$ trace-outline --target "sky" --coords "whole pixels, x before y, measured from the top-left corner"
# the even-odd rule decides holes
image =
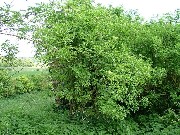
[[[156,16],[157,14],[161,16],[161,15],[169,12],[173,12],[177,9],[180,9],[180,0],[93,0],[97,3],[100,3],[105,6],[111,5],[115,7],[118,6],[123,6],[125,10],[131,10],[129,9],[137,10],[140,15],[146,19],[144,20],[148,20],[151,18]],[[23,40],[19,41],[14,37],[4,36],[5,35],[0,35],[0,44],[4,42],[6,39],[10,39],[11,42],[19,44],[19,51],[20,51],[17,56],[20,57],[32,57],[34,54],[34,49],[32,44],[27,42]],[[8,3],[12,3],[13,7],[13,9],[18,10],[23,10],[27,9],[28,6],[32,6],[36,4],[34,3],[44,2],[46,3],[50,0],[0,0],[0,7],[3,6],[4,2]]]

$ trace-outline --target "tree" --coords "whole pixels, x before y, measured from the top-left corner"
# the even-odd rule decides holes
[[[2,64],[5,63],[6,66],[13,66],[14,65],[14,61],[16,57],[15,55],[19,52],[18,51],[17,45],[11,44],[9,40],[6,40],[3,44],[2,42],[1,48],[1,52],[5,53],[4,54],[4,55],[1,60]]]
[[[18,11],[15,11],[11,10],[11,5],[9,4],[7,4],[1,7],[0,8],[0,34],[10,35],[12,36],[20,37],[20,35],[18,36],[18,34],[12,34],[13,31],[14,32],[18,32],[18,29],[19,31],[22,27],[22,24],[24,24],[23,18],[22,14]],[[11,33],[8,33],[4,31],[6,31],[11,32]]]
[[[10,4],[6,4],[5,2],[5,5],[1,7],[0,8],[0,34],[2,35],[6,35],[10,36],[15,37],[18,39],[25,39],[31,41],[31,38],[28,38],[26,37],[28,32],[30,31],[30,28],[28,26],[28,22],[24,13],[24,11],[14,11],[11,9],[12,5]],[[3,66],[15,66],[15,63],[16,55],[18,52],[18,45],[17,45],[10,43],[10,40],[7,40],[1,45],[0,50],[1,48],[1,52],[5,56],[1,57],[1,62],[0,64]],[[32,65],[33,64],[27,61],[26,63],[28,63]]]

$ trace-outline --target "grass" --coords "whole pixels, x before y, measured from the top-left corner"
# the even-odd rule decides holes
[[[48,116],[47,113],[45,117],[45,111],[51,108],[52,107],[50,107],[53,101],[50,97],[45,96],[43,92],[39,93],[36,93],[20,95],[14,98],[6,99],[2,99],[0,102],[1,102],[0,107],[0,115],[1,119],[0,126],[0,133],[3,134],[32,134],[41,133],[42,126],[44,122],[45,118],[47,121]]]
[[[92,121],[88,121],[91,119],[84,119],[73,118],[69,117],[68,112],[64,110],[60,110],[58,111],[54,109],[54,98],[50,92],[45,91],[36,92],[28,93],[22,95],[18,95],[14,97],[0,99],[0,135],[106,135],[110,134],[119,135],[119,134],[124,135],[145,135],[143,134],[152,135],[172,135],[180,133],[180,129],[178,123],[165,127],[162,123],[158,122],[159,120],[158,116],[154,116],[149,119],[149,118],[145,116],[144,124],[141,128],[136,122],[131,119],[114,123],[108,123],[108,121],[97,121],[97,119],[93,119]],[[143,124],[142,122],[139,123]]]
[[[43,74],[47,74],[48,72],[49,71],[45,68],[41,68],[31,67],[17,67],[13,68],[13,70],[10,70],[10,74],[14,76],[15,77],[21,75],[28,75]]]
[[[83,134],[87,135],[96,134],[95,130],[97,130],[95,128],[91,127],[90,131],[87,125],[79,121],[70,119],[67,112],[65,111],[60,111],[56,112],[53,108],[54,104],[54,99],[51,95],[50,97],[48,92],[42,91],[44,92],[40,92],[28,93],[23,95],[19,95],[13,98],[6,99],[6,98],[0,100],[0,135],[20,134],[35,135],[39,134],[46,135],[58,135],[65,134],[63,135],[74,134]]]
[[[10,75],[16,76],[23,75],[33,75],[42,73],[43,74],[47,74],[48,73],[48,69],[43,67],[42,68],[36,67],[0,67],[0,69],[7,69],[9,71]]]
[[[101,131],[97,134],[97,128],[93,126],[88,127],[88,121],[83,121],[75,119],[70,118],[68,112],[64,110],[59,110],[55,109],[54,100],[55,98],[50,91],[34,91],[34,92],[22,94],[23,95],[16,95],[9,98],[1,98],[0,101],[0,135],[22,134],[31,135],[66,135],[73,134],[77,135],[78,134],[86,135],[98,134],[106,131]],[[15,77],[21,75],[27,75],[44,74],[48,73],[47,70],[43,69],[38,70],[35,68],[24,68],[20,70],[22,68],[16,68],[16,70],[15,71],[11,70],[10,72],[13,76],[11,77]],[[13,73],[17,71],[19,70],[21,71],[17,73]]]

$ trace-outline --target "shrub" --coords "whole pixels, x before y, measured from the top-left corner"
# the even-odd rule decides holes
[[[1,96],[6,97],[7,97],[13,94],[13,90],[11,88],[11,83],[12,83],[10,79],[10,77],[7,70],[3,69],[0,69],[0,97],[3,97]]]
[[[155,113],[163,114],[168,108],[173,109],[178,113],[179,103],[179,87],[180,77],[179,73],[180,65],[179,61],[180,57],[179,34],[180,26],[177,22],[177,16],[179,16],[179,12],[176,12],[175,19],[167,19],[173,17],[167,17],[147,22],[142,22],[140,17],[135,14],[128,14],[124,12],[122,8],[115,8],[111,7],[107,8],[99,5],[94,6],[90,0],[69,0],[63,4],[56,4],[52,3],[47,5],[42,4],[38,7],[30,8],[30,12],[36,13],[35,17],[36,21],[43,20],[37,16],[45,17],[41,26],[35,27],[33,36],[36,49],[37,49],[37,56],[45,62],[50,68],[52,79],[58,82],[57,89],[58,97],[64,100],[68,100],[68,104],[71,112],[78,111],[84,111],[91,110],[92,112],[107,115],[113,118],[124,119],[128,114]]]
[[[52,78],[58,81],[57,93],[58,97],[69,101],[69,107],[71,112],[80,111],[86,111],[86,109],[93,108],[93,112],[99,112],[114,118],[124,119],[130,112],[135,112],[141,107],[146,107],[148,104],[148,99],[140,95],[144,92],[144,87],[151,78],[151,73],[153,70],[150,64],[141,58],[137,57],[130,52],[127,47],[127,42],[125,41],[125,37],[128,33],[127,29],[131,24],[128,17],[124,15],[123,10],[119,10],[119,14],[113,9],[109,9],[99,6],[95,7],[88,1],[69,1],[63,6],[57,6],[56,9],[63,9],[63,12],[57,12],[50,6],[48,12],[52,12],[46,17],[44,25],[40,29],[38,28],[34,34],[34,38],[40,39],[41,42],[35,42],[39,54],[42,53],[45,62],[49,65]],[[121,32],[118,38],[117,34]],[[41,52],[46,49],[46,52]],[[69,8],[70,5],[71,11]]]
[[[28,78],[27,76],[23,75],[16,77],[14,81],[15,83],[14,84],[14,88],[17,94],[20,94],[32,91],[34,89],[34,85],[33,81]]]
[[[6,70],[0,70],[0,97],[6,97],[18,94],[21,94],[33,91],[39,91],[50,90],[51,88],[51,83],[49,81],[48,75],[34,74],[36,75],[27,75],[25,74],[14,77],[9,74]]]
[[[34,83],[34,87],[33,90],[41,91],[44,90],[42,91],[47,90],[51,90],[52,88],[52,84],[51,84],[49,76],[45,74],[46,75],[42,74],[37,74],[29,76],[28,76],[30,80]]]

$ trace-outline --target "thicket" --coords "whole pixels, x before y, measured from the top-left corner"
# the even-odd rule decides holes
[[[85,112],[98,114],[102,114],[108,117],[118,119],[123,119],[128,116],[149,113],[154,113],[163,114],[166,110],[170,109],[179,114],[180,76],[180,46],[179,35],[180,31],[179,18],[179,11],[177,10],[174,15],[167,15],[159,19],[148,22],[143,22],[142,18],[132,12],[131,14],[125,12],[122,8],[104,7],[100,5],[94,5],[89,1],[73,1],[69,0],[63,4],[57,3],[52,3],[48,5],[41,4],[38,7],[30,8],[29,11],[35,14],[37,22],[41,20],[41,25],[36,27],[33,37],[38,56],[42,58],[46,64],[48,64],[51,71],[52,78],[58,82],[56,87],[58,97],[64,101],[72,113],[79,112]]]
[[[37,74],[31,75],[26,75],[26,74],[14,76],[14,73],[12,76],[8,70],[4,69],[0,69],[0,98],[4,97],[8,97],[16,95],[25,93],[29,93],[33,91],[43,91],[50,90],[52,89],[52,85],[53,84],[49,83],[50,79],[47,74],[35,73]],[[18,74],[17,72],[16,74]]]
[[[71,114],[75,116],[94,120],[97,127],[106,129],[108,134],[161,134],[161,131],[166,134],[178,134],[179,120],[180,96],[180,30],[179,17],[180,13],[178,9],[174,14],[167,14],[161,18],[157,18],[148,22],[144,22],[143,19],[134,12],[127,13],[120,7],[104,7],[100,5],[96,5],[89,0],[68,0],[62,4],[61,2],[52,2],[48,4],[39,4],[35,7],[31,7],[21,16],[16,12],[12,12],[9,17],[14,14],[17,15],[13,18],[18,18],[17,27],[21,25],[18,30],[18,38],[23,38],[28,31],[33,32],[32,40],[37,50],[36,57],[43,61],[48,66],[56,94],[56,99],[59,104],[60,108],[65,108],[69,109]],[[24,88],[24,82],[26,82],[27,78],[21,77],[17,79]],[[10,82],[4,81],[5,83],[1,86],[3,91]],[[31,89],[31,84],[25,83],[28,86],[21,91]],[[26,25],[22,18],[32,21]],[[7,23],[2,17],[1,21],[9,26],[10,21]],[[123,131],[122,124],[125,128],[127,124],[127,130]],[[135,133],[136,130],[140,130]],[[123,124],[125,118],[125,123]]]

